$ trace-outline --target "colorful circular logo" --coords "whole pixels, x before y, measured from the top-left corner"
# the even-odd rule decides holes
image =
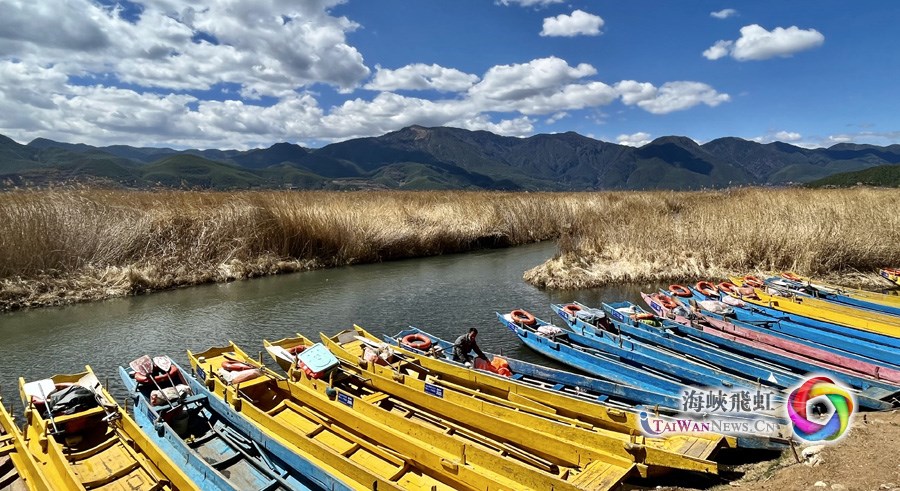
[[[790,393],[786,404],[788,415],[792,422],[795,435],[804,440],[811,441],[831,441],[840,438],[848,429],[851,416],[854,410],[854,399],[847,390],[839,386],[829,377],[817,376],[808,379],[801,385]],[[808,413],[808,404],[811,400],[824,396],[821,401],[824,408],[826,400],[831,405],[831,409],[826,408],[822,413],[832,412],[830,418],[823,424],[810,419]]]

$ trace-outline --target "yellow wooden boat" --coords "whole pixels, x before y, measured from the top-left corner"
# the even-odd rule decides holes
[[[887,268],[880,270],[880,275],[890,281],[900,285],[900,268]]]
[[[870,302],[892,307],[900,307],[900,295],[895,294],[887,294],[860,289],[836,285],[800,276],[790,272],[784,272],[779,275],[790,280],[802,282],[815,288],[823,290],[830,293],[835,293],[852,297]]]
[[[27,383],[20,377],[19,389],[25,409],[26,424],[24,434],[28,448],[42,468],[44,474],[54,491],[80,490],[142,490],[153,491],[198,490],[195,485],[168,456],[163,453],[144,435],[136,424],[100,385],[90,367],[86,366],[86,372],[70,375],[57,375],[49,379]],[[50,414],[44,401],[56,390],[64,390],[74,384],[92,390],[97,403],[89,408],[72,407],[72,414]]]
[[[466,489],[550,489],[545,487],[530,487],[502,477],[481,462],[490,453],[470,445],[458,444],[451,448],[424,442],[409,422],[399,427],[389,427],[355,415],[345,404],[351,403],[347,395],[327,397],[301,387],[272,372],[248,356],[238,347],[232,344],[229,348],[215,348],[197,356],[189,354],[193,362],[199,363],[217,395],[230,389],[219,370],[223,363],[241,363],[258,368],[263,376],[241,382],[236,390],[239,412],[246,413],[249,405],[253,410],[267,413],[279,422],[279,426],[265,425],[283,434],[293,434],[295,438],[310,438],[339,455],[344,454],[349,465],[358,466],[377,477],[367,488],[388,489]],[[324,381],[318,381],[325,388]]]
[[[464,393],[471,398],[490,400],[513,407],[519,412],[539,414],[543,417],[558,416],[560,420],[572,422],[578,426],[607,430],[626,435],[641,434],[639,417],[635,412],[600,404],[592,398],[588,400],[562,392],[532,385],[518,383],[509,378],[493,375],[483,371],[470,369],[405,349],[401,346],[390,346],[400,352],[402,356],[422,366],[430,377],[430,383]],[[672,452],[702,459],[711,459],[721,448],[733,448],[737,446],[736,437],[710,434],[690,436],[677,435],[661,439],[651,439],[652,445],[660,445]],[[346,331],[328,340],[340,344],[340,348],[347,351],[351,361],[362,356],[363,345],[377,346],[382,345],[382,341],[358,325],[354,325],[352,330]],[[286,338],[269,344],[289,349],[302,343],[305,338],[299,334],[294,338]],[[291,363],[269,351],[287,373]]]
[[[756,298],[745,295],[741,297],[743,301],[756,305],[774,308],[783,312],[853,328],[894,337],[900,337],[900,317],[841,305],[810,297],[794,296],[773,296],[758,288],[754,288]],[[745,282],[742,278],[732,277],[731,281],[738,286],[743,286]]]
[[[356,365],[363,351],[355,331],[347,331],[331,339],[323,336],[323,341],[329,349],[345,361],[340,376],[331,381],[334,388],[350,392],[362,390],[358,381],[365,379],[364,388],[372,399],[391,401],[389,407],[401,403],[427,411],[434,406],[435,394],[441,399],[440,413],[433,411],[432,417],[440,417],[497,439],[502,439],[545,459],[577,465],[596,460],[608,460],[610,456],[639,463],[638,470],[643,474],[676,468],[713,473],[717,472],[717,465],[705,458],[723,443],[723,439],[689,438],[691,444],[679,446],[680,453],[669,448],[663,440],[645,438],[634,428],[616,431],[557,414],[545,406],[523,400],[515,402],[444,383],[432,376],[420,364],[401,361],[391,366],[363,363],[366,369]],[[312,385],[312,380],[300,370],[290,368],[290,378],[301,384]],[[298,336],[297,341],[310,344],[304,337]]]
[[[319,412],[335,425],[346,425],[354,433],[374,440],[436,480],[435,486],[451,489],[551,489],[564,490],[591,489],[606,490],[616,486],[626,477],[637,473],[637,466],[628,459],[616,458],[587,462],[574,466],[551,460],[517,447],[509,442],[492,438],[465,425],[457,424],[426,409],[412,405],[382,392],[370,390],[366,379],[357,378],[339,367],[328,372],[324,379],[308,378],[305,383],[286,381],[286,392],[294,403]],[[312,349],[328,353],[321,344]],[[554,442],[546,441],[545,446],[554,446]],[[422,489],[417,486],[404,486],[410,489]]]
[[[40,466],[25,446],[22,435],[12,418],[3,405],[2,398],[0,396],[0,490],[21,491],[47,491],[52,489],[50,484],[46,479],[41,471]]]

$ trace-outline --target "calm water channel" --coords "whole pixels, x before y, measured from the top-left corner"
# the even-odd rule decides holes
[[[547,362],[520,344],[515,336],[497,322],[494,312],[523,308],[546,320],[554,319],[548,303],[575,300],[591,305],[623,299],[639,302],[640,289],[653,289],[652,285],[632,285],[552,294],[530,286],[521,279],[524,271],[549,259],[556,251],[556,243],[547,242],[521,247],[306,272],[224,284],[216,284],[93,303],[0,314],[0,389],[9,410],[21,414],[16,377],[34,380],[55,374],[81,371],[89,363],[102,381],[108,377],[110,391],[120,402],[126,397],[116,375],[116,368],[144,354],[166,354],[186,366],[186,349],[197,351],[232,340],[250,354],[262,350],[262,339],[279,339],[299,332],[316,340],[320,331],[331,335],[356,323],[375,334],[393,334],[411,324],[450,340],[472,326],[479,328],[479,343],[483,349],[533,361]]]

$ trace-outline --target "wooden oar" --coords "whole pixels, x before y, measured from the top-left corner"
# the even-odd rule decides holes
[[[38,388],[44,401],[45,407],[53,428],[53,434],[59,434],[60,432],[57,427],[50,406],[50,402],[45,393],[42,386],[38,383]]]
[[[153,362],[149,355],[144,355],[129,362],[129,367],[137,373],[145,376],[151,380],[169,405],[171,408],[171,401],[156,381],[152,374],[153,368]]]
[[[153,363],[163,371],[166,375],[169,381],[171,386],[174,388],[176,385],[173,380],[169,374],[169,372],[172,367],[172,363],[171,359],[167,356],[157,356],[153,358]]]

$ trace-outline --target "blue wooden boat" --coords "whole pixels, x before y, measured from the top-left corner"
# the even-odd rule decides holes
[[[662,322],[646,312],[633,310],[631,304],[624,302],[610,304],[604,303],[602,313],[609,314],[606,318],[619,333],[635,340],[670,350],[685,356],[703,360],[734,374],[754,379],[757,384],[785,389],[797,385],[804,379],[802,374],[793,373],[789,369],[751,359],[743,355],[722,349],[717,345],[675,335],[661,328]],[[591,322],[590,317],[597,318],[596,314],[589,317],[578,315],[582,312],[595,310],[576,301],[567,305],[551,304],[551,309],[565,321],[574,331],[614,343],[618,342],[602,322]],[[575,316],[571,311],[575,309]],[[644,319],[637,318],[644,315]]]
[[[847,372],[834,372],[808,360],[783,355],[770,350],[764,349],[705,332],[698,326],[690,322],[682,323],[659,317],[665,329],[669,329],[682,336],[695,339],[714,344],[726,349],[777,364],[798,374],[811,373],[832,372],[836,377],[857,390],[857,396],[860,406],[869,409],[882,410],[892,408],[897,399],[900,388],[894,385],[854,375]],[[665,313],[662,306],[648,295],[643,294],[645,301],[657,314],[661,315]],[[626,301],[616,305],[620,307],[625,306],[641,312],[647,312],[637,306]]]
[[[869,301],[849,295],[845,295],[843,290],[825,287],[808,282],[793,280],[783,277],[768,277],[763,280],[767,287],[777,290],[789,292],[796,295],[810,297],[848,306],[866,310],[900,316],[900,307],[883,303]]]
[[[691,385],[732,389],[742,388],[755,389],[762,385],[775,385],[768,381],[753,380],[746,377],[738,371],[728,371],[716,365],[706,358],[688,357],[683,353],[661,345],[645,342],[635,338],[602,330],[587,328],[585,323],[571,325],[573,332],[568,333],[568,337],[574,344],[603,351],[609,355],[641,369],[648,369],[679,377]]]
[[[851,359],[899,370],[900,350],[891,347],[796,323],[791,321],[770,317],[760,312],[750,303],[744,309],[732,305],[728,313],[713,312],[703,308],[698,300],[705,299],[716,300],[695,291],[693,300],[697,300],[697,307],[704,316],[726,322],[767,335],[776,336],[818,349],[826,350]]]
[[[120,378],[134,400],[134,417],[143,432],[180,466],[184,472],[204,490],[276,491],[327,490],[347,490],[352,489],[266,435],[217,398],[211,397],[207,389],[173,362],[177,372],[156,382],[163,388],[177,386],[181,397],[155,406],[150,403],[151,392],[158,387],[154,384],[136,382],[133,369],[119,367]]]
[[[755,320],[761,320],[767,322],[775,322],[779,325],[789,324],[793,326],[800,325],[804,326],[809,340],[832,346],[834,337],[825,333],[836,334],[842,342],[835,347],[841,348],[871,357],[889,363],[896,364],[898,359],[897,354],[900,347],[900,339],[871,332],[817,320],[802,316],[789,314],[773,308],[746,303],[743,307],[733,306],[734,311],[737,316],[746,315]],[[719,300],[719,295],[707,295],[695,289],[690,289],[693,298],[698,301],[705,300]],[[867,347],[862,351],[857,351],[856,346],[860,345],[857,340],[865,341],[862,345]],[[889,347],[888,354],[885,354],[885,347]]]

